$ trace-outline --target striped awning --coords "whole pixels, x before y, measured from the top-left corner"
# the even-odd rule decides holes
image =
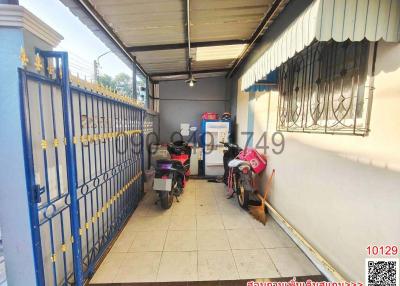
[[[370,41],[377,41],[381,39],[390,42],[400,42],[400,0],[314,0],[310,6],[298,17],[291,23],[288,27],[274,42],[254,64],[245,72],[242,78],[241,90],[246,90],[258,81],[263,79],[267,75],[289,59],[309,45],[315,40],[320,41],[328,41],[332,39],[339,42],[348,40],[355,41],[360,41],[365,38]]]

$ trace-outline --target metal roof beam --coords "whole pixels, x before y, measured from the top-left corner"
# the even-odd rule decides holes
[[[186,52],[187,56],[187,66],[189,77],[193,76],[192,75],[191,69],[192,69],[191,47],[190,20],[190,0],[186,0],[185,3],[186,3],[185,8],[186,27],[185,40],[187,44],[187,48]]]
[[[139,46],[135,46],[127,47],[127,51],[132,52],[138,52],[153,51],[166,50],[183,49],[187,48],[187,43],[176,43],[174,44],[151,45]],[[217,46],[231,45],[242,44],[248,44],[250,40],[223,40],[219,41],[214,41],[196,42],[192,42],[191,45],[192,48],[202,47]]]
[[[169,76],[188,75],[189,73],[190,72],[186,70],[187,71],[164,72],[166,73],[155,73],[149,75],[152,77],[160,77]],[[230,70],[228,68],[224,68],[222,69],[213,69],[192,71],[193,74],[200,74],[209,73],[226,72]]]
[[[250,39],[249,40],[249,44],[239,57],[237,58],[227,76],[228,78],[232,76],[233,74],[239,67],[244,61],[247,57],[257,41],[263,34],[264,30],[269,22],[270,21],[281,6],[281,5],[285,5],[288,1],[289,0],[275,0],[270,8],[265,15],[257,28]]]

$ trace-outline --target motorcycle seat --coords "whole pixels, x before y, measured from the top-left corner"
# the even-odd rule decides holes
[[[230,161],[229,160],[228,167],[232,168],[236,168],[242,166],[247,166],[251,167],[250,163],[246,161],[238,159],[234,159]]]
[[[157,160],[157,165],[171,164],[173,168],[177,169],[178,170],[183,170],[185,166],[186,165],[183,165],[181,161],[172,159],[159,159],[161,160]]]

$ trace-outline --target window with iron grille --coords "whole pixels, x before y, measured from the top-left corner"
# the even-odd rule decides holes
[[[328,41],[330,42],[315,42],[294,57],[290,59],[281,66],[279,72],[279,94],[277,129],[281,131],[343,134],[366,135],[368,131],[370,104],[372,97],[372,90],[369,86],[368,68],[369,56],[369,41],[353,42],[349,41],[343,42]]]

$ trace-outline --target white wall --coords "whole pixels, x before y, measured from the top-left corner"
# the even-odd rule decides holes
[[[371,245],[398,244],[400,236],[400,122],[400,50],[400,44],[380,43],[378,47],[376,66],[375,88],[372,106],[370,133],[365,137],[346,135],[311,134],[299,133],[284,133],[286,144],[284,152],[277,156],[268,148],[268,174],[273,169],[277,169],[270,198],[272,205],[344,276],[351,280],[364,281],[364,265],[366,256],[366,246]],[[255,131],[261,128],[263,121],[269,140],[276,127],[278,93],[257,94],[258,103],[255,109]],[[241,119],[239,110],[243,100],[237,98],[238,119]]]

